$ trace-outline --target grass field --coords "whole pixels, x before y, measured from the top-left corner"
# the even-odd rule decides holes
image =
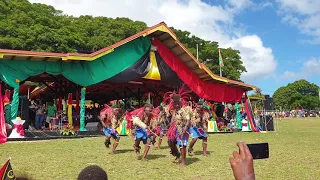
[[[189,165],[184,169],[179,169],[176,163],[172,163],[173,157],[169,154],[169,150],[164,141],[162,150],[151,149],[148,162],[141,162],[134,154],[132,146],[132,141],[127,137],[122,137],[121,142],[118,148],[117,154],[113,155],[109,154],[110,149],[106,149],[104,145],[104,138],[89,138],[66,140],[58,140],[31,142],[10,142],[0,146],[0,162],[4,163],[8,157],[12,157],[12,165],[16,175],[26,174],[33,179],[45,180],[58,179],[63,180],[76,179],[78,173],[85,167],[92,164],[97,164],[106,170],[110,179],[193,179],[233,179],[232,171],[229,165],[228,160],[233,151],[237,149],[235,145],[237,141],[244,141],[250,143],[268,142],[270,150],[270,158],[265,160],[256,160],[254,164],[257,179],[291,179],[320,179],[320,118],[307,118],[303,119],[288,119],[279,121],[280,132],[258,133],[246,133],[216,134],[210,135],[208,143],[210,156],[206,157],[201,157],[201,143],[197,142],[195,149],[196,155],[187,159]]]

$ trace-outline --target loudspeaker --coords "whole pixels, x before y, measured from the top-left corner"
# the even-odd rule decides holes
[[[269,95],[265,95],[264,107],[266,111],[267,109],[268,111],[273,110],[273,97],[272,99]]]
[[[85,127],[87,131],[100,131],[101,127],[100,123],[98,122],[89,122],[85,125],[87,126]]]
[[[20,96],[19,99],[20,99],[19,108],[19,115],[23,121],[24,119],[25,121],[24,125],[23,125],[25,129],[28,129],[31,124],[31,120],[29,114],[29,107],[31,104],[29,100],[28,101],[27,96]]]
[[[261,126],[263,131],[274,131],[274,128],[273,117],[269,115],[264,117],[261,116],[260,121]]]
[[[221,104],[218,104],[216,107],[216,113],[217,117],[223,117],[224,110],[225,106]]]

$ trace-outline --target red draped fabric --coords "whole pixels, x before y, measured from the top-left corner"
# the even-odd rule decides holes
[[[2,89],[1,83],[0,85],[0,144],[4,143],[8,140],[7,139],[6,124],[4,114],[3,100],[2,93],[1,94],[2,90],[1,87]]]
[[[163,59],[168,66],[174,71],[175,71],[181,80],[193,91],[200,97],[205,99],[210,100],[217,102],[240,102],[240,101],[245,90],[241,88],[230,86],[224,84],[214,83],[203,81],[194,73],[190,70],[188,66],[181,61],[171,50],[158,39],[153,39],[153,45],[157,46],[157,51]]]
[[[255,126],[254,120],[252,116],[251,110],[249,109],[251,109],[248,98],[245,103],[245,107],[248,118],[251,125],[251,129],[256,132],[260,132],[259,131]],[[247,122],[246,125],[244,126],[247,126]]]
[[[72,105],[73,103],[72,97],[72,93],[69,93],[68,95],[68,99],[67,103],[68,105]]]
[[[8,98],[8,102],[12,101],[10,100],[11,96],[11,90],[7,90],[9,89],[5,90],[5,97]]]
[[[63,107],[62,106],[62,97],[59,97],[58,100],[57,107],[58,111],[62,111]]]

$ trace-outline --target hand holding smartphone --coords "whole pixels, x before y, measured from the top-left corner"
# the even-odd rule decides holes
[[[262,159],[269,158],[269,148],[268,143],[259,143],[257,144],[247,144],[248,147],[253,158],[254,159]]]
[[[232,168],[235,179],[238,180],[244,179],[251,180],[255,180],[255,176],[253,164],[253,158],[249,149],[247,145],[243,142],[238,142],[237,145],[239,148],[239,150],[233,152],[233,157],[230,157],[229,160],[230,164]]]

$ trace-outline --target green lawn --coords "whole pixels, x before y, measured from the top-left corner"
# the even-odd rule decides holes
[[[117,154],[113,155],[108,154],[110,150],[105,148],[104,143],[104,138],[89,138],[66,140],[58,140],[31,142],[10,142],[0,146],[0,162],[4,163],[8,157],[12,157],[12,165],[16,175],[26,174],[35,179],[43,180],[58,179],[68,180],[76,179],[78,173],[85,167],[92,164],[97,164],[106,170],[110,179],[222,179],[232,179],[233,177],[228,161],[229,157],[236,148],[235,143],[242,140],[248,143],[268,142],[270,149],[270,158],[265,160],[256,160],[254,164],[257,179],[320,179],[320,118],[309,118],[304,119],[288,119],[279,121],[280,132],[258,133],[248,133],[216,134],[210,135],[208,144],[210,153],[209,157],[200,157],[201,143],[197,142],[195,149],[197,155],[193,157],[188,157],[188,166],[184,169],[179,169],[177,164],[172,163],[173,157],[169,154],[169,150],[164,141],[162,150],[151,149],[148,162],[141,162],[134,154],[132,146],[132,141],[127,137],[122,137]]]

